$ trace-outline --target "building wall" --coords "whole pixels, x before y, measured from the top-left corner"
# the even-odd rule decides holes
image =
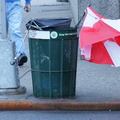
[[[78,0],[79,2],[78,1],[79,5],[78,4],[79,8],[79,17],[81,17],[83,13],[87,6],[89,6],[91,3],[91,7],[97,11],[98,13],[107,18],[111,19],[115,19],[119,18],[120,14],[119,12],[120,12],[119,8],[120,4],[120,0]]]

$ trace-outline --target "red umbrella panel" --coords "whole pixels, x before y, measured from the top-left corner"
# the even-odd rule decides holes
[[[120,20],[113,20],[107,19],[103,17],[100,15],[90,7],[88,7],[86,13],[86,14],[81,31],[80,32],[79,39],[80,37],[80,45],[81,53],[87,61],[99,64],[108,64],[118,66],[116,67],[120,66],[120,57],[119,53],[120,49]]]

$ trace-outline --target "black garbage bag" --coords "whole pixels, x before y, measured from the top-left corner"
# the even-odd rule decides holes
[[[26,25],[27,29],[32,30],[68,30],[70,27],[71,22],[71,18],[63,18],[51,19],[44,18],[40,19],[33,19],[29,21]]]

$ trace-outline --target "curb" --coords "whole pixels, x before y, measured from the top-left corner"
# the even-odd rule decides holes
[[[72,102],[74,103],[64,102],[54,102],[56,103],[52,102],[42,102],[45,100],[37,102],[31,101],[32,102],[28,101],[29,102],[25,101],[20,101],[12,102],[14,101],[8,102],[0,102],[0,110],[3,111],[7,111],[11,110],[10,111],[31,110],[57,110],[64,111],[62,110],[67,111],[119,111],[120,109],[120,103],[110,103],[112,102],[106,103],[108,102],[104,103],[80,103]]]

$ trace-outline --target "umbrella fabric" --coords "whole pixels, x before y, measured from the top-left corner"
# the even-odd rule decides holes
[[[86,13],[86,14],[81,31],[80,32],[80,45],[81,53],[87,61],[99,64],[108,64],[118,66],[120,66],[120,53],[119,55],[120,47],[120,20],[113,20],[107,19],[103,17],[100,15],[90,7],[88,7]]]

